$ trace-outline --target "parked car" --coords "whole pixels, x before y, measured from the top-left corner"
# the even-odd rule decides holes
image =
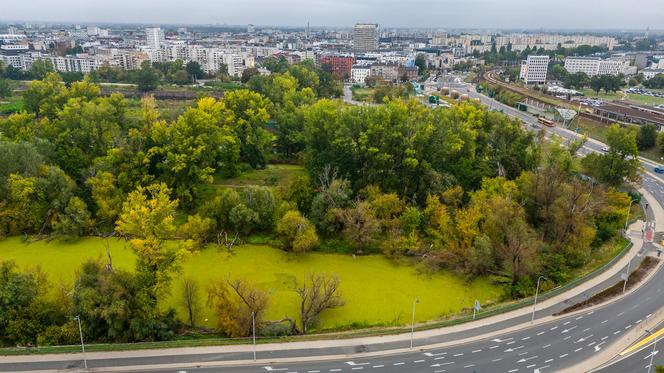
[[[654,172],[660,174],[664,174],[664,168],[659,167],[655,167],[654,170]]]
[[[609,152],[609,148],[607,147],[602,147],[601,150],[603,152]]]

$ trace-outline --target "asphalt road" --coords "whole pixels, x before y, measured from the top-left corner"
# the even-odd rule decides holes
[[[414,340],[415,349],[412,353],[394,354],[366,359],[322,361],[286,364],[204,368],[185,371],[230,372],[266,372],[270,371],[307,373],[372,371],[379,372],[505,372],[510,373],[535,372],[551,372],[572,366],[589,358],[618,339],[629,329],[640,328],[641,323],[659,310],[663,306],[661,285],[664,281],[664,271],[659,270],[650,281],[626,297],[596,310],[571,317],[562,317],[552,322],[505,334],[491,340],[479,340],[466,344],[438,350],[418,351],[418,346],[457,340],[528,323],[531,317],[527,315],[467,331]],[[202,362],[245,360],[251,359],[251,353],[224,353],[220,354],[206,354],[88,360],[88,367],[93,368],[159,364],[184,364]],[[372,345],[266,352],[260,352],[258,358],[264,362],[274,358],[337,355],[351,355],[358,352],[387,351],[406,347],[403,342]],[[0,364],[0,371],[19,371],[43,369],[63,369],[80,367],[82,363],[64,355],[62,361]],[[548,316],[584,299],[621,280],[617,275],[583,294],[537,312],[536,318]],[[533,123],[535,118],[470,91],[469,94],[494,108],[503,110],[506,114],[518,117],[527,123]],[[646,174],[643,187],[650,191],[660,203],[664,205],[664,189],[661,176],[655,175],[657,180]],[[572,138],[577,135],[558,128],[546,128],[566,139]],[[601,151],[601,146],[590,142],[586,144],[588,151]],[[637,357],[623,360],[625,365],[637,361]],[[166,369],[158,372],[180,372],[182,369]],[[464,92],[466,85],[460,84],[459,91]],[[647,209],[648,219],[652,219],[652,212]],[[628,371],[632,370],[608,370],[607,372]],[[609,369],[623,369],[618,365]],[[633,268],[638,264],[632,263]]]

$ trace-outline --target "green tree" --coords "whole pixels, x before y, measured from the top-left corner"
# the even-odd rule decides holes
[[[162,183],[138,188],[129,194],[123,205],[122,213],[116,223],[116,230],[127,237],[131,246],[137,257],[137,269],[142,281],[148,290],[150,299],[155,303],[159,294],[167,288],[172,272],[178,268],[180,260],[185,254],[181,249],[164,244],[165,240],[172,238],[176,230],[174,222],[175,210],[178,203],[170,198],[170,189]]]
[[[293,210],[287,212],[277,223],[275,232],[283,247],[296,253],[302,253],[310,250],[318,246],[319,242],[314,226],[306,218],[301,215],[299,211]]]
[[[41,80],[45,78],[49,73],[53,73],[55,71],[52,64],[51,64],[50,60],[42,59],[38,59],[33,62],[30,71],[31,74],[34,79]]]
[[[160,77],[159,72],[148,63],[143,63],[140,69],[136,71],[134,81],[137,85],[140,92],[148,92],[152,91],[156,89],[160,83],[161,78]]]
[[[186,71],[191,79],[195,81],[202,78],[205,78],[206,76],[205,72],[202,69],[199,63],[195,61],[189,61],[186,65],[185,67]]]
[[[418,73],[420,76],[425,75],[428,71],[428,69],[426,57],[424,54],[417,54],[417,55],[414,62],[416,64],[414,65],[418,67]]]
[[[6,79],[0,78],[0,98],[5,98],[11,96],[12,92],[13,92],[12,88],[9,83]]]
[[[93,224],[90,214],[84,201],[78,197],[72,197],[62,213],[58,215],[58,218],[53,227],[55,234],[63,238],[73,240],[77,239],[87,233]]]
[[[658,131],[656,126],[651,124],[649,124],[640,126],[637,137],[637,145],[639,150],[644,150],[652,148],[656,145]]]
[[[178,70],[173,76],[173,82],[178,85],[185,85],[190,83],[190,76],[187,71],[183,70]]]
[[[639,179],[640,164],[638,160],[638,151],[636,137],[636,131],[626,128],[622,128],[618,125],[614,124],[607,130],[607,145],[609,145],[609,151],[605,154],[591,154],[585,157],[583,161],[585,172],[598,180],[611,186],[618,187],[625,181],[635,181]]]
[[[266,164],[266,155],[269,150],[269,146],[271,142],[270,136],[265,127],[270,117],[269,113],[271,106],[270,101],[258,93],[247,90],[237,90],[226,94],[223,99],[225,122],[234,132],[240,142],[240,154],[242,159],[247,162],[254,168],[264,168]]]

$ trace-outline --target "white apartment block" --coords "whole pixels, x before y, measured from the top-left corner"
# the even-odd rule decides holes
[[[549,61],[549,56],[529,55],[526,61],[522,61],[520,73],[520,78],[528,84],[533,83],[545,83],[546,81],[548,67]]]
[[[371,67],[367,65],[354,65],[351,69],[351,82],[359,84],[365,84],[366,78],[371,75]]]
[[[164,33],[162,29],[158,27],[154,28],[145,28],[146,40],[146,44],[148,48],[153,49],[159,49],[165,41],[165,37]]]
[[[570,73],[582,72],[591,77],[597,75],[613,75],[626,74],[630,66],[630,62],[626,60],[611,59],[605,60],[600,58],[588,57],[566,57],[564,67]]]
[[[664,69],[654,69],[651,68],[642,70],[643,75],[645,80],[648,80],[653,78],[657,75],[662,74],[664,74]]]

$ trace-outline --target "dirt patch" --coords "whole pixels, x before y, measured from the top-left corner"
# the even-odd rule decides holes
[[[553,314],[554,317],[583,309],[605,302],[622,294],[623,290],[624,282],[621,281],[582,302],[578,303],[566,308],[560,312]],[[637,269],[630,273],[627,283],[626,291],[632,288],[642,281],[648,274],[658,264],[659,260],[648,256],[646,256]]]

